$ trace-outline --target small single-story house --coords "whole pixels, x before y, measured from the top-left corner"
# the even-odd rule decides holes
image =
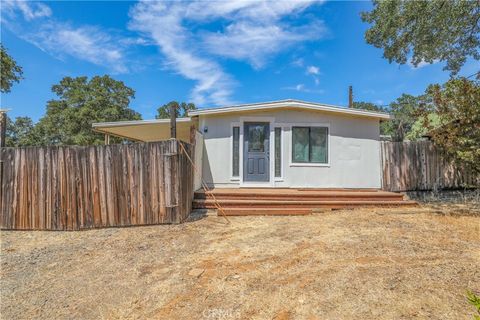
[[[213,108],[204,108],[188,112],[188,117],[177,119],[177,138],[190,142],[192,125],[197,131],[197,140],[204,140],[197,163],[201,163],[202,177],[206,183],[217,188],[254,187],[303,188],[381,188],[380,121],[391,119],[389,114],[296,100],[283,100],[270,102],[238,105]],[[156,141],[170,138],[170,119],[127,121],[92,124],[95,131],[139,141]]]

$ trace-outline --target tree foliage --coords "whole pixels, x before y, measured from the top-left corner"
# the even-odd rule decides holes
[[[391,103],[388,110],[395,117],[389,121],[386,130],[388,134],[392,136],[392,141],[402,141],[407,139],[414,140],[420,137],[414,137],[410,134],[417,119],[417,114],[419,103],[419,97],[414,96],[406,94],[402,94],[396,101]]]
[[[360,102],[354,101],[352,107],[356,109],[360,109],[365,110],[379,112],[386,112],[386,110],[381,106],[379,106],[373,103],[367,102]]]
[[[470,166],[475,172],[480,173],[480,80],[475,80],[471,81],[464,78],[452,79],[441,86],[437,84],[429,86],[420,106],[419,114],[423,121],[423,125],[428,131],[434,143],[447,153],[451,157],[459,162]],[[436,114],[438,119],[434,122],[429,119],[430,114]]]
[[[17,117],[13,122],[7,115],[6,124],[6,138],[5,145],[8,147],[15,147],[35,145],[38,139],[35,137],[34,124],[31,118],[27,117]]]
[[[1,62],[0,69],[1,69],[0,92],[5,93],[9,93],[14,82],[19,82],[23,78],[22,76],[23,72],[22,69],[16,62],[8,53],[4,46],[0,43],[0,64]]]
[[[52,90],[59,98],[48,101],[45,115],[34,128],[34,136],[38,138],[37,145],[87,145],[103,143],[103,136],[92,131],[92,123],[99,122],[130,120],[141,120],[140,114],[129,108],[129,103],[134,97],[134,90],[128,87],[122,82],[106,76],[96,76],[90,79],[84,76],[75,78],[65,77],[57,84],[52,87]]]
[[[369,102],[353,102],[353,108],[378,112],[385,112],[393,115],[393,119],[386,121],[382,121],[380,125],[380,134],[391,136],[392,141],[415,140],[420,138],[425,131],[418,130],[414,131],[417,120],[417,114],[420,97],[416,97],[411,95],[404,94],[387,107],[380,106]]]
[[[415,66],[425,62],[432,63],[438,60],[446,62],[445,70],[450,70],[453,75],[457,74],[469,56],[479,61],[480,57],[480,1],[475,1],[455,0],[423,1],[399,0],[387,0],[383,1],[373,0],[373,11],[361,13],[362,20],[374,25],[365,32],[366,42],[384,50],[384,58],[402,64],[409,62]]]
[[[157,109],[157,113],[156,118],[159,119],[166,119],[170,118],[170,108],[172,105],[175,107],[176,113],[176,117],[183,117],[187,116],[189,110],[195,110],[196,108],[195,104],[182,102],[180,104],[176,101],[172,101],[168,103],[163,105]]]

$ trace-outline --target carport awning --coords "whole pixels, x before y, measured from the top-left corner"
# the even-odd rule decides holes
[[[122,121],[114,122],[93,123],[92,126],[94,131],[102,133],[138,141],[148,142],[155,141],[166,140],[170,138],[170,119],[156,119],[154,120]],[[188,117],[183,118],[177,118],[177,138],[187,142],[190,142],[190,128],[193,124],[192,118]]]

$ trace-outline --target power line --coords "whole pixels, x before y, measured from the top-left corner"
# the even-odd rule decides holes
[[[466,77],[467,79],[477,75],[480,74],[480,71],[477,71],[477,72],[471,75]]]

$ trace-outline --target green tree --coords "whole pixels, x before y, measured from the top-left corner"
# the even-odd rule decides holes
[[[365,110],[379,112],[388,112],[388,110],[383,107],[370,102],[365,102],[357,101],[359,102],[354,101],[352,107],[356,109],[360,109]],[[389,121],[382,121],[380,124],[380,134],[383,135],[390,135],[390,132],[388,131],[390,127],[390,125]]]
[[[429,86],[427,90],[427,94],[423,97],[418,114],[423,120],[423,124],[432,138],[433,142],[443,150],[448,155],[458,162],[467,165],[476,172],[480,174],[480,80],[475,80],[471,81],[465,78],[452,79],[441,86],[437,84]],[[437,121],[430,121],[431,114],[436,114],[438,118]]]
[[[195,110],[196,108],[195,104],[182,102],[180,104],[176,101],[172,101],[168,103],[163,105],[157,109],[157,112],[156,119],[165,119],[170,118],[170,108],[172,104],[175,108],[176,112],[176,117],[185,117],[188,115],[188,111],[191,110]]]
[[[379,112],[386,112],[386,110],[381,106],[379,106],[373,103],[367,102],[358,102],[354,101],[352,106],[353,108],[365,110]]]
[[[417,113],[419,105],[419,98],[411,95],[405,94],[401,94],[403,95],[389,105],[388,111],[392,114],[394,118],[388,122],[387,122],[385,130],[386,133],[392,136],[392,141],[402,141],[406,139],[411,131],[417,119]]]
[[[81,145],[100,144],[104,142],[102,135],[92,131],[92,123],[97,122],[119,121],[124,120],[141,120],[140,114],[129,108],[129,103],[134,97],[134,90],[126,86],[123,82],[112,79],[107,75],[94,77],[89,80],[86,76],[76,78],[66,77],[52,87],[52,91],[57,95],[58,99],[48,101],[46,113],[35,127],[35,135],[39,138],[36,144],[41,145]]]
[[[31,118],[27,117],[17,117],[14,122],[7,115],[6,124],[6,147],[16,147],[34,145],[37,143],[38,139],[35,135],[34,124]]]
[[[389,61],[404,64],[409,60],[415,67],[424,62],[431,63],[438,60],[446,62],[445,70],[450,70],[453,76],[458,73],[468,57],[480,60],[480,6],[479,1],[451,0],[427,1],[395,0],[387,0],[383,1],[373,0],[374,9],[369,12],[362,12],[361,17],[363,21],[373,24],[365,33],[366,42],[384,50],[384,55]]]
[[[14,82],[19,82],[23,78],[22,76],[23,72],[21,67],[17,65],[16,61],[10,56],[4,46],[0,43],[0,60],[1,64],[0,67],[1,71],[0,92],[5,93],[9,93]]]

